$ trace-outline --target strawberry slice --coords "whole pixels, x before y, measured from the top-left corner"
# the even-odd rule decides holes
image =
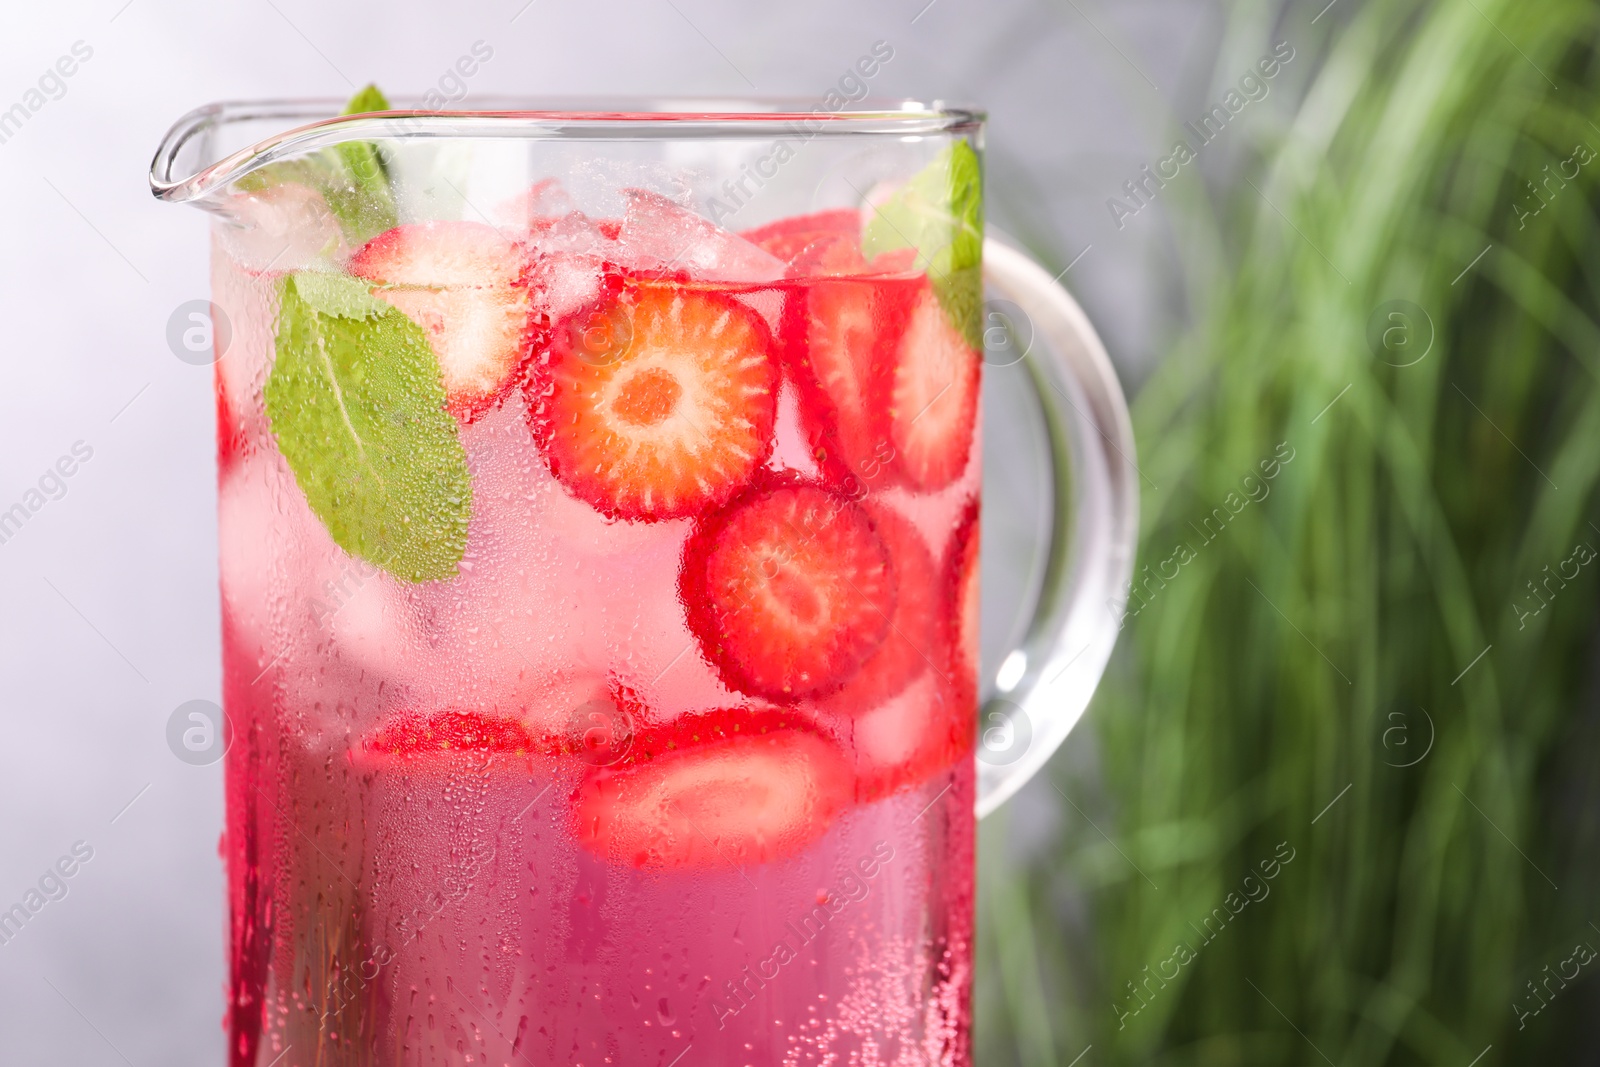
[[[850,747],[854,758],[857,802],[870,802],[918,784],[970,753],[975,740],[974,706],[958,699],[936,672],[927,671],[898,694],[854,719]]]
[[[764,226],[741,232],[740,236],[792,266],[808,249],[819,246],[855,247],[855,260],[863,262],[859,250],[861,219],[858,209],[846,208],[784,218]]]
[[[251,452],[250,443],[240,422],[235,418],[226,392],[221,382],[219,372],[215,390],[216,405],[217,461],[219,479],[231,469],[237,460]]]
[[[375,237],[352,255],[349,272],[376,284],[374,295],[396,307],[426,331],[440,365],[449,410],[464,423],[473,421],[505,397],[523,356],[528,317],[528,304],[522,249],[489,226],[462,220],[400,225]]]
[[[887,506],[870,502],[864,505],[887,551],[896,584],[895,606],[886,638],[845,687],[821,702],[829,712],[853,716],[864,714],[897,694],[931,666],[937,674],[946,672],[935,626],[945,599],[939,573],[923,538],[911,522]]]
[[[836,745],[793,716],[775,709],[748,710],[740,707],[684,717],[637,739],[628,760],[617,766],[592,770],[578,790],[576,809],[579,841],[596,855],[642,868],[729,868],[791,856],[821,836],[852,796],[851,770]]]
[[[950,323],[931,288],[924,283],[916,297],[904,330],[897,340],[892,371],[883,384],[887,392],[888,437],[895,451],[898,471],[909,486],[920,491],[933,491],[948,485],[964,472],[970,455],[976,423],[982,358]]]
[[[912,271],[917,254],[914,248],[899,249],[881,254],[869,262],[861,250],[861,213],[854,208],[825,211],[782,219],[762,227],[742,232],[740,236],[787,263],[790,278],[902,273]]]
[[[796,478],[776,476],[702,521],[685,547],[680,587],[688,619],[705,655],[731,688],[784,702],[830,692],[842,686],[882,644],[895,608],[894,576],[888,553],[865,510],[841,494]]]
[[[980,543],[979,502],[974,498],[967,503],[946,554],[944,568],[948,607],[943,616],[947,621],[952,675],[955,691],[961,699],[975,704],[980,655],[980,607],[979,564]]]
[[[387,721],[363,742],[363,749],[372,753],[401,756],[413,756],[441,752],[485,752],[524,755],[537,752],[550,752],[554,748],[535,735],[520,719],[468,710],[450,710],[425,716],[417,713],[402,714]]]
[[[688,516],[722,504],[734,495],[764,462],[772,449],[778,379],[770,333],[760,316],[725,295],[709,291],[637,285],[580,311],[556,327],[530,381],[530,418],[553,475],[574,495],[610,517],[651,521]]]
[[[889,484],[895,449],[890,439],[888,419],[881,412],[883,390],[875,385],[894,356],[893,340],[901,334],[916,298],[920,281],[906,278],[840,278],[815,281],[799,287],[790,302],[784,330],[786,365],[800,397],[802,418],[814,458],[826,481],[855,493]]]

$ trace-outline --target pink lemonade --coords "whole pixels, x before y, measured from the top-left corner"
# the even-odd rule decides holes
[[[548,182],[485,222],[409,222],[349,243],[310,187],[288,183],[237,195],[301,247],[221,234],[214,249],[214,300],[231,318],[234,343],[217,366],[221,559],[228,750],[226,856],[231,899],[230,1062],[238,1067],[366,1065],[969,1065],[977,614],[978,353],[954,323],[946,295],[915,250],[863,251],[863,212],[830,210],[734,234],[653,194],[630,190],[617,220],[553,210]]]

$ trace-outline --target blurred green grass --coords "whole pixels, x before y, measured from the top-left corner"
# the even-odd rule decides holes
[[[1447,0],[1434,4],[1370,2],[1310,24],[1321,5],[1235,3],[1223,54],[1287,37],[1314,71],[1286,129],[1237,156],[1238,173],[1210,176],[1209,197],[1190,196],[1176,218],[1185,271],[1203,290],[1193,323],[1134,402],[1141,466],[1148,479],[1138,576],[1154,577],[1085,721],[1052,766],[1060,818],[1042,829],[1026,795],[984,826],[981,843],[977,1062],[1026,1065],[1085,1064],[1571,1064],[1600,1058],[1600,961],[1569,982],[1547,982],[1580,941],[1600,948],[1600,734],[1596,562],[1578,563],[1580,542],[1600,550],[1600,195],[1600,155],[1575,167],[1577,144],[1600,154],[1600,7],[1571,0]],[[1260,499],[1235,510],[1228,497],[1280,447],[1292,451]],[[1181,544],[1193,559],[1157,575]],[[1292,850],[1268,882],[1260,864]]]

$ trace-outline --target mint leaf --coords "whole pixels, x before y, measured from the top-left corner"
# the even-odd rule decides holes
[[[983,227],[982,178],[978,155],[966,141],[956,141],[896,191],[876,212],[863,231],[862,248],[868,258],[908,246],[918,250],[917,267],[928,273],[935,292],[948,318],[974,348],[981,347],[981,270]]]
[[[266,412],[278,445],[309,504],[342,549],[412,582],[453,578],[464,552],[471,509],[470,477],[454,419],[445,410],[445,394],[437,361],[424,331],[398,310],[371,298],[362,282],[332,275],[300,273],[282,280],[275,361],[264,390]]]
[[[398,220],[386,165],[376,144],[353,140],[302,157],[268,165],[240,179],[238,187],[245,190],[256,190],[291,182],[306,184],[321,193],[339,222],[347,242],[355,246],[396,225]],[[390,109],[388,101],[373,84],[356,93],[343,113],[347,115]]]
[[[296,293],[311,309],[324,315],[360,319],[371,318],[393,309],[388,303],[371,296],[369,283],[341,274],[308,271],[297,274],[294,279]]]
[[[395,226],[397,219],[387,168],[376,145],[365,141],[339,143],[334,148],[350,177],[350,189],[342,196],[343,208],[330,196],[329,201],[336,215],[343,220],[349,215],[350,223],[364,234],[363,240]],[[354,94],[343,114],[350,115],[389,110],[390,106],[386,97],[373,83]]]
[[[385,111],[390,110],[390,104],[385,95],[372,82],[358,91],[347,104],[343,114],[348,115]]]

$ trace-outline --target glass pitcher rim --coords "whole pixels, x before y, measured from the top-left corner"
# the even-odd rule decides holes
[[[343,115],[344,100],[332,97],[221,101],[190,110],[165,133],[152,161],[149,180],[153,195],[176,204],[197,200],[272,162],[354,140],[430,137],[477,138],[513,137],[602,141],[786,137],[829,138],[869,135],[916,136],[976,132],[988,117],[981,108],[938,101],[863,99],[846,110],[831,110],[815,98],[674,96],[651,98],[500,97],[483,100],[484,106],[468,109],[427,108],[420,97],[399,97],[391,110]],[[205,164],[186,176],[175,173],[181,153],[198,137],[234,123],[269,120],[292,123],[277,133]]]

